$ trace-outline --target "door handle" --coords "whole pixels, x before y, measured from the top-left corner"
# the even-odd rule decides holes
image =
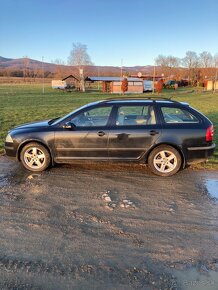
[[[104,131],[100,131],[96,134],[98,134],[98,136],[102,137],[103,135],[104,137],[105,133]]]
[[[151,137],[152,136],[159,134],[159,132],[154,130],[151,130],[150,133]]]

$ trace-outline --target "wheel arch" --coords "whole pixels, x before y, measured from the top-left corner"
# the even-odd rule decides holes
[[[146,152],[145,157],[145,161],[147,165],[148,162],[148,158],[151,152],[156,148],[162,145],[165,145],[170,146],[177,150],[179,153],[182,159],[182,168],[184,169],[186,164],[186,160],[185,155],[181,148],[177,145],[169,142],[164,142],[156,144]]]
[[[43,146],[48,150],[51,160],[52,165],[54,164],[53,157],[51,153],[51,150],[46,143],[45,144],[42,140],[34,139],[30,139],[26,140],[22,143],[20,145],[17,151],[17,160],[20,161],[21,161],[21,157],[20,159],[22,149],[28,144],[31,143],[37,143]]]

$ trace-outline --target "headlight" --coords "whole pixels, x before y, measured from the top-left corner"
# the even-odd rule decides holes
[[[11,136],[9,135],[11,134],[8,134],[5,141],[8,143],[13,143],[13,140]]]

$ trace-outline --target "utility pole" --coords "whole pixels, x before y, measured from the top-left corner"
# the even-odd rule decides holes
[[[99,77],[99,65],[98,67],[98,79]],[[98,92],[99,90],[99,79],[98,81]]]
[[[42,92],[44,95],[44,58],[42,55]]]
[[[122,92],[122,84],[123,70],[123,59],[121,59],[121,69],[120,82],[120,95]]]
[[[155,91],[155,85],[154,87],[155,81],[155,74],[156,74],[155,70],[155,66],[154,64],[153,75],[153,95]]]
[[[215,77],[214,86],[212,87],[214,87],[213,91],[215,94],[216,89],[217,91],[218,82],[218,78],[217,80],[218,76],[218,69],[216,66],[216,70]]]

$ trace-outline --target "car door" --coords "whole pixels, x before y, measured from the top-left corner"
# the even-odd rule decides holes
[[[140,159],[150,147],[154,144],[161,134],[161,125],[157,121],[157,117],[152,104],[141,103],[143,104],[136,104],[118,105],[116,111],[114,115],[114,121],[109,134],[108,148],[109,154],[109,159],[118,159],[122,160],[126,159],[135,160]]]
[[[55,159],[58,161],[64,160],[64,161],[76,159],[108,159],[108,148],[107,150],[108,142],[109,131],[108,122],[109,122],[112,109],[112,106],[105,106],[100,106],[83,110],[72,117],[68,123],[67,122],[68,126],[63,126],[59,127],[55,134]]]
[[[190,158],[189,154],[194,155],[193,153],[198,151],[189,151],[189,149],[195,148],[207,145],[205,135],[206,131],[206,127],[203,123],[202,116],[197,112],[192,109],[187,105],[181,106],[174,104],[166,105],[168,104],[160,105],[160,115],[162,119],[164,134],[162,142],[168,141],[168,143],[175,144],[180,147],[182,151],[185,155],[187,159],[191,159]]]

